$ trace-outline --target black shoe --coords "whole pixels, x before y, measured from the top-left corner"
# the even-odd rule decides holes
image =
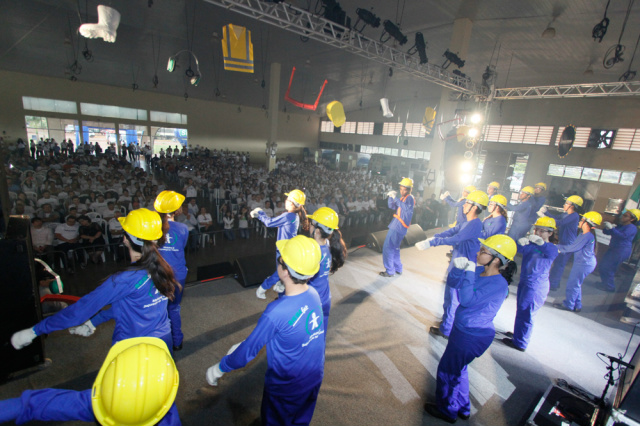
[[[443,334],[440,329],[441,328],[432,326],[431,328],[430,326],[429,333],[431,334],[442,337],[447,340],[449,336]]]
[[[553,306],[554,307],[558,309],[566,311],[570,311],[572,312],[573,310],[565,306],[564,303],[554,303]]]
[[[402,275],[402,272],[398,272],[397,270],[396,275]]]
[[[460,412],[458,412],[458,417],[463,420],[468,420],[470,418],[470,414],[464,414]]]
[[[441,419],[451,424],[453,424],[458,420],[455,418],[450,418],[444,414],[439,410],[435,404],[431,403],[425,403],[424,406],[424,410],[433,417]]]
[[[576,307],[572,310],[577,313],[581,312],[581,310],[583,309],[579,308]]]
[[[517,350],[521,352],[525,352],[525,349],[520,347],[516,346],[511,338],[503,338],[502,341],[505,345],[512,348]]]
[[[182,350],[183,346],[183,344],[181,344],[177,346],[173,346],[173,351],[176,352]]]
[[[601,282],[597,283],[596,283],[595,287],[599,290],[612,293],[615,293],[615,288],[611,288],[605,284]]]
[[[504,335],[509,338],[513,338],[513,333],[509,331],[507,332],[505,332]]]
[[[386,271],[383,271],[379,273],[380,276],[385,277],[394,277],[395,275],[388,274]]]

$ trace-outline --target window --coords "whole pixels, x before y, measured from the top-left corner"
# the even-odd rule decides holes
[[[24,110],[31,110],[53,112],[72,114],[77,114],[77,107],[76,103],[77,102],[42,98],[28,97],[22,97]]]
[[[405,131],[405,136],[412,137],[424,137],[425,133],[424,128],[421,123],[406,123],[405,127],[406,133]]]
[[[602,169],[602,173],[600,178],[600,182],[617,184],[620,180],[621,172],[619,171]]]
[[[484,140],[491,142],[516,143],[546,145],[550,144],[554,126],[537,126],[505,125],[487,125],[484,129]]]
[[[83,121],[83,125],[82,129],[83,133],[83,139],[85,143],[93,143],[99,145],[103,151],[110,145],[117,143],[117,138],[115,132],[115,123],[111,123],[87,121]]]
[[[391,136],[399,136],[402,130],[402,123],[385,122],[383,125],[382,135]]]
[[[147,111],[143,109],[128,108],[117,106],[88,103],[81,103],[81,113],[85,115],[97,116],[102,117],[119,118],[133,120],[147,120]]]
[[[150,111],[150,121],[176,124],[180,124],[187,125],[187,116],[184,114],[174,113],[155,111]]]
[[[357,128],[357,132],[358,134],[369,135],[373,135],[374,126],[374,122],[358,122]]]
[[[341,127],[341,133],[352,134],[356,134],[357,122],[345,122]]]
[[[548,173],[547,174],[551,176],[555,176],[562,177],[564,174],[565,167],[564,165],[550,164],[548,169]]]
[[[586,168],[586,166],[583,170],[581,178],[585,180],[598,181],[599,181],[602,169]]]
[[[173,150],[177,148],[180,149],[184,146],[187,146],[188,138],[188,133],[187,129],[158,127],[151,127],[151,132],[152,148],[153,154],[158,154],[161,148],[165,150],[170,146]]]
[[[580,179],[582,175],[583,168],[582,167],[574,166],[566,166],[565,168],[564,177],[576,179]]]
[[[633,185],[634,182],[636,177],[636,172],[622,172],[620,180],[620,184],[629,186]]]
[[[332,133],[334,132],[334,126],[332,122],[330,121],[322,121],[321,124],[321,132],[325,132]]]
[[[150,146],[150,138],[147,126],[140,126],[124,124],[119,124],[119,142],[122,143],[123,142],[127,145],[134,144],[138,144],[138,146],[142,147],[149,144]]]
[[[629,186],[633,185],[636,177],[636,172],[631,172],[593,168],[573,166],[567,166],[555,164],[550,164],[547,175],[576,179],[579,179],[624,185]]]
[[[626,128],[624,129],[618,129],[615,136],[613,144],[612,149],[636,151],[640,151],[640,129],[630,129]]]
[[[75,120],[47,117],[31,116],[25,116],[25,127],[27,131],[27,137],[36,141],[41,138],[45,139],[52,138],[59,142],[63,140],[71,140],[77,143],[79,142],[79,133],[78,122]]]

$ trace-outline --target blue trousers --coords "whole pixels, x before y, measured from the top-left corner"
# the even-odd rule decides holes
[[[541,283],[523,283],[519,284],[517,294],[517,309],[514,326],[513,341],[515,345],[523,349],[527,348],[531,335],[533,327],[533,320],[538,310],[543,306],[549,291],[549,283],[546,281]]]
[[[439,410],[450,418],[457,419],[459,413],[465,415],[470,415],[469,383],[467,366],[476,358],[482,355],[492,343],[495,333],[484,335],[474,335],[454,327],[450,334],[447,346],[438,366],[437,375],[436,404]]]
[[[440,326],[440,330],[444,335],[449,336],[451,332],[455,317],[456,311],[460,303],[459,300],[459,290],[452,287],[448,285],[445,286],[444,302],[443,306],[444,314],[443,312],[442,322]]]
[[[549,274],[550,290],[557,290],[561,282],[565,267],[567,263],[573,254],[574,253],[560,253],[553,262],[552,266],[550,270]]]
[[[293,395],[284,396],[271,394],[266,385],[263,391],[263,395],[261,409],[261,416],[262,426],[296,426],[309,425],[314,412],[321,383],[304,393],[297,393]]]
[[[402,273],[403,267],[400,258],[400,246],[405,234],[396,231],[390,228],[387,233],[383,247],[383,264],[388,275],[395,275],[396,272]]]
[[[578,264],[574,263],[567,281],[566,297],[563,303],[569,309],[573,310],[582,308],[581,297],[581,285],[586,277],[595,270],[596,264]]]
[[[628,259],[631,254],[631,248],[626,248],[621,250],[609,250],[607,251],[598,265],[601,280],[610,290],[615,290],[615,283],[614,281],[615,273],[621,263]]]
[[[526,222],[520,222],[512,223],[511,227],[507,235],[516,241],[524,236],[530,231],[531,227],[531,223],[524,221]]]
[[[184,337],[181,328],[181,302],[183,295],[186,277],[178,281],[183,288],[179,291],[176,289],[175,293],[175,297],[173,301],[169,301],[168,306],[168,315],[171,325],[171,332],[172,336],[173,346],[181,346]]]

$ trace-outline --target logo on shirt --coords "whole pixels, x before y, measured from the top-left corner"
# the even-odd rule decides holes
[[[167,233],[166,236],[165,244],[170,245],[174,244],[172,242],[174,239],[171,233]]]
[[[321,312],[319,316],[314,309],[307,314],[306,323],[306,332],[310,335],[316,332],[318,328],[322,326],[323,322],[323,317]]]
[[[293,327],[296,325],[304,313],[308,311],[308,306],[305,305],[305,306],[299,309],[289,321],[288,323]]]

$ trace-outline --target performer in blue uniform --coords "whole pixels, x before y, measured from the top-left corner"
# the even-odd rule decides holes
[[[302,225],[302,229],[306,232],[309,228],[308,221],[304,207],[306,196],[301,190],[296,189],[284,195],[288,196],[285,202],[285,207],[286,211],[277,217],[271,218],[264,213],[261,208],[256,208],[250,212],[251,218],[257,218],[268,227],[277,227],[277,241],[294,238],[297,235],[299,226]],[[262,284],[257,289],[256,296],[261,299],[266,299],[266,291],[278,282],[277,264],[276,271],[264,280]],[[276,263],[279,256],[278,251],[276,254]]]
[[[451,207],[456,209],[456,219],[454,223],[450,227],[460,224],[467,220],[465,215],[463,211],[467,196],[472,192],[476,190],[476,186],[470,185],[463,189],[461,198],[457,202],[453,199],[448,191],[447,191],[440,195],[440,199],[444,201]]]
[[[411,223],[415,201],[414,197],[411,193],[413,185],[413,180],[405,177],[399,182],[400,198],[397,198],[397,191],[390,191],[388,194],[388,207],[396,211],[391,222],[388,226],[389,230],[387,233],[383,247],[383,264],[385,271],[380,272],[379,275],[385,277],[392,277],[396,274],[401,275],[403,271],[403,266],[400,260],[400,245]]]
[[[315,288],[319,295],[322,303],[322,308],[324,317],[323,321],[325,333],[324,335],[325,339],[328,326],[328,322],[331,306],[331,293],[329,285],[329,275],[335,273],[339,268],[343,266],[347,256],[347,248],[338,229],[339,217],[335,211],[328,207],[321,207],[314,214],[309,216],[310,222],[310,232],[311,236],[319,245],[321,249],[321,259],[319,271],[310,279],[308,283],[311,287]]]
[[[640,218],[640,210],[636,209],[632,209],[625,212],[620,219],[620,224],[615,227],[609,222],[604,222],[604,233],[611,236],[609,247],[607,251],[599,263],[599,269],[601,282],[596,284],[596,288],[603,291],[612,292],[616,290],[614,281],[615,273],[620,264],[629,258],[632,252],[632,245],[637,233],[637,223]]]
[[[34,420],[47,421],[73,421],[98,422],[103,426],[120,425],[144,425],[179,426],[181,423],[174,400],[178,389],[178,371],[166,345],[160,339],[149,337],[143,337],[123,340],[112,346],[99,372],[92,389],[81,391],[54,389],[27,390],[18,398],[0,401],[0,423],[13,421],[17,424],[23,424]]]
[[[233,347],[221,361],[208,369],[206,373],[207,382],[212,386],[217,386],[218,379],[228,372],[246,366],[266,344],[268,365],[265,380],[261,411],[262,425],[308,425],[312,418],[323,377],[325,344],[323,321],[322,303],[316,290],[307,284],[308,280],[317,273],[320,267],[321,251],[317,242],[310,238],[300,235],[288,240],[279,240],[276,244],[281,255],[278,259],[278,272],[280,280],[285,287],[284,295],[269,304],[260,318],[256,327],[246,340]]]
[[[538,216],[550,216],[555,219],[558,230],[559,245],[568,246],[572,244],[577,237],[577,229],[580,218],[577,211],[583,204],[583,199],[578,196],[574,195],[567,198],[563,207],[564,212],[559,216],[555,216],[548,212],[546,207],[542,206],[538,212]],[[557,291],[563,276],[565,266],[573,254],[569,252],[559,254],[553,264],[549,274],[550,291]]]
[[[118,218],[125,232],[124,246],[128,248],[133,264],[124,271],[114,274],[108,278],[96,289],[73,304],[52,316],[45,318],[33,327],[14,333],[11,339],[14,348],[20,349],[30,344],[38,336],[71,327],[70,333],[88,336],[94,332],[96,326],[109,319],[115,319],[116,323],[111,343],[134,337],[159,337],[172,349],[172,343],[170,325],[167,313],[167,304],[169,299],[174,299],[176,289],[180,289],[180,285],[175,279],[172,269],[159,253],[154,241],[162,236],[162,223],[158,213],[145,209],[138,209],[129,213],[126,218]],[[110,303],[111,308],[101,311],[99,310]]]
[[[521,189],[519,196],[519,204],[515,205],[511,204],[507,204],[507,209],[515,212],[512,221],[508,234],[512,239],[517,240],[525,236],[529,231],[533,222],[530,218],[533,205],[531,198],[534,193],[534,189],[530,186],[526,186]]]
[[[486,193],[476,190],[468,195],[464,209],[467,220],[444,232],[437,234],[433,237],[415,244],[419,251],[441,245],[453,245],[452,260],[446,272],[450,274],[454,266],[453,260],[461,256],[474,262],[480,245],[479,240],[482,230],[482,223],[478,217],[488,203],[488,197]],[[450,286],[448,278],[445,290],[442,321],[438,327],[430,327],[430,333],[447,338],[449,337],[459,303],[459,286]]]
[[[544,182],[540,182],[534,185],[534,196],[531,198],[532,204],[531,210],[529,218],[532,224],[538,219],[538,211],[545,205],[546,201],[546,197],[544,194],[547,188],[546,184]]]
[[[574,253],[573,265],[567,281],[566,294],[565,300],[561,303],[554,303],[554,307],[564,310],[580,312],[582,308],[581,297],[581,287],[583,282],[587,275],[594,271],[597,263],[595,255],[595,237],[591,231],[602,223],[602,217],[599,212],[591,211],[584,214],[578,225],[578,227],[581,233],[571,245],[558,245],[557,247],[560,253]]]
[[[506,209],[507,201],[506,197],[498,194],[491,197],[487,208],[489,215],[483,220],[482,235],[484,239],[497,234],[502,234],[506,232],[507,214]]]
[[[500,186],[499,182],[495,181],[488,183],[487,190],[487,194],[491,200],[492,196],[499,195]]]
[[[186,196],[173,191],[162,191],[157,197],[154,203],[154,208],[161,215],[163,235],[158,241],[158,249],[163,257],[172,268],[176,279],[181,284],[181,289],[176,291],[174,299],[168,302],[168,313],[171,324],[171,329],[174,351],[181,351],[184,337],[181,328],[181,302],[188,272],[185,256],[185,250],[189,237],[189,230],[186,224],[173,221],[174,213],[180,209]]]
[[[518,350],[524,352],[528,346],[532,331],[534,318],[538,310],[543,306],[549,291],[549,271],[553,262],[558,255],[558,248],[550,241],[556,228],[555,219],[547,217],[539,217],[534,226],[534,233],[526,237],[521,238],[518,242],[518,250],[523,256],[517,294],[517,308],[513,333],[507,333],[508,337],[501,339],[506,345]]]
[[[447,279],[447,285],[456,287],[460,295],[460,302],[451,334],[437,370],[436,403],[425,403],[424,409],[431,415],[453,424],[458,418],[466,420],[470,415],[469,384],[467,365],[482,354],[490,347],[495,335],[493,321],[508,293],[507,279],[501,275],[500,268],[512,260],[516,252],[516,243],[506,235],[495,235],[485,240],[481,240],[482,246],[477,256],[478,267],[474,262],[462,257],[452,259],[454,267]]]

